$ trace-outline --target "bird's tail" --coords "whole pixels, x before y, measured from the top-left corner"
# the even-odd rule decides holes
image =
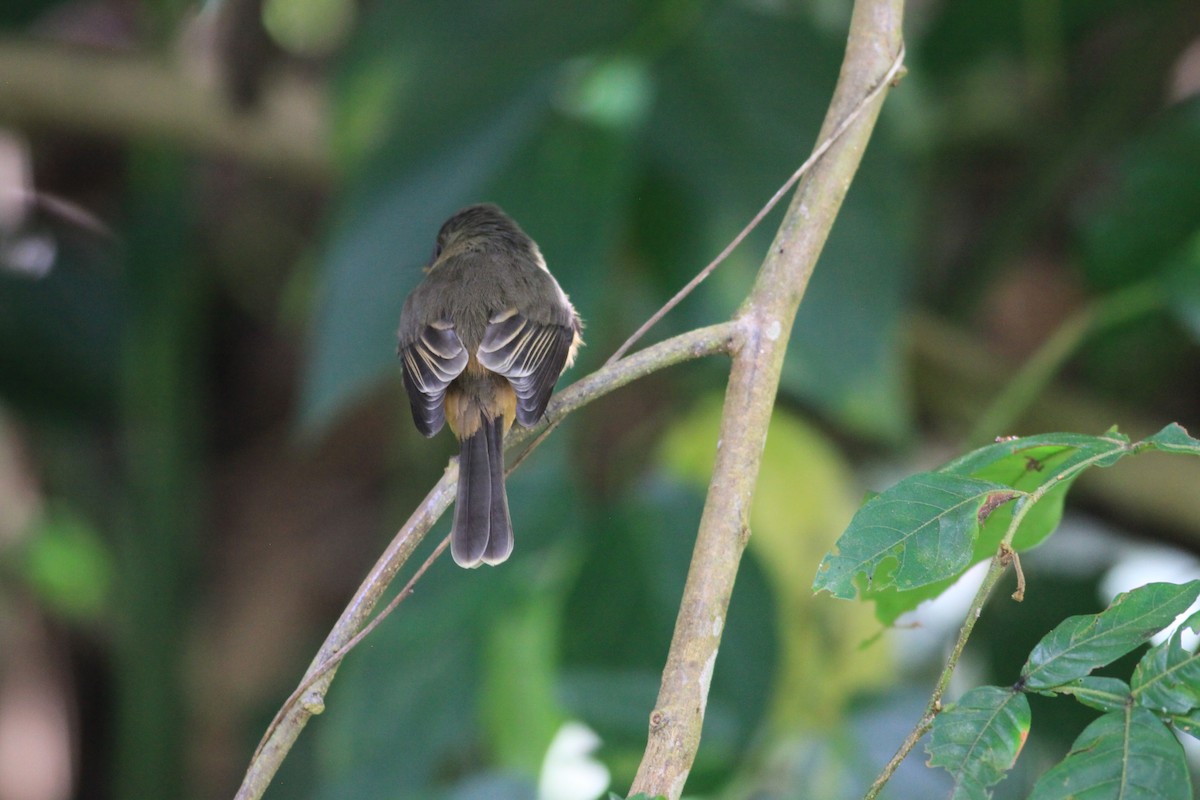
[[[457,498],[451,540],[451,552],[456,563],[464,567],[475,567],[481,563],[496,564],[503,562],[513,550],[513,536],[504,481],[504,466],[502,444],[504,432],[502,416],[490,420],[485,416],[477,430],[461,442]]]

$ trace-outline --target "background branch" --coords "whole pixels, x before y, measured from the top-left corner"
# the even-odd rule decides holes
[[[870,137],[883,98],[880,94],[811,171],[793,199],[750,294],[736,316],[737,335],[713,473],[656,706],[651,715],[647,748],[630,792],[679,798],[699,746],[708,691],[740,558],[749,536],[749,511],[790,332],[810,276]],[[817,141],[824,142],[880,83],[891,79],[888,72],[902,56],[902,0],[859,0],[855,4],[845,56],[835,93]]]
[[[315,83],[281,75],[275,77],[260,106],[250,112],[235,111],[215,79],[205,81],[199,72],[163,58],[142,54],[103,52],[53,43],[0,39],[0,123],[33,130],[44,127],[83,131],[124,140],[158,140],[239,159],[251,163],[317,179],[329,178],[333,167],[327,150],[325,99]]]

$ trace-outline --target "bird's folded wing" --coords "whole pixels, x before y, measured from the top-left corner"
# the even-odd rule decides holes
[[[443,399],[448,385],[462,373],[468,363],[468,354],[452,325],[447,322],[436,322],[425,327],[414,341],[400,347],[404,384],[409,397],[416,427],[427,437],[435,435],[442,427],[445,419]]]
[[[482,366],[507,378],[512,385],[517,397],[516,419],[524,426],[534,426],[543,415],[556,382],[566,365],[575,333],[573,328],[559,324],[533,322],[512,308],[491,317],[477,354],[477,359]]]

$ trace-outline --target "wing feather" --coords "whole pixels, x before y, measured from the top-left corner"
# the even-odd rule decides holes
[[[414,341],[400,349],[405,389],[408,395],[416,427],[427,437],[434,436],[445,423],[444,398],[447,386],[465,370],[469,355],[451,324],[438,322],[424,328]]]
[[[517,421],[526,426],[535,425],[543,415],[556,382],[565,367],[576,332],[573,328],[562,325],[533,322],[514,310],[510,309],[493,317],[487,327],[476,356],[482,366],[505,377],[510,381],[517,396]]]

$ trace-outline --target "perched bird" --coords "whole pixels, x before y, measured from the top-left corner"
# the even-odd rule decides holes
[[[496,205],[482,204],[461,209],[441,226],[427,275],[404,302],[398,334],[404,381],[416,426],[428,438],[437,433],[446,421],[460,442],[459,479],[451,542],[453,559],[463,567],[502,563],[512,551],[513,537],[504,482],[503,438],[515,421],[529,428],[541,419],[559,375],[571,364],[581,343],[582,320],[550,272],[535,242]]]

